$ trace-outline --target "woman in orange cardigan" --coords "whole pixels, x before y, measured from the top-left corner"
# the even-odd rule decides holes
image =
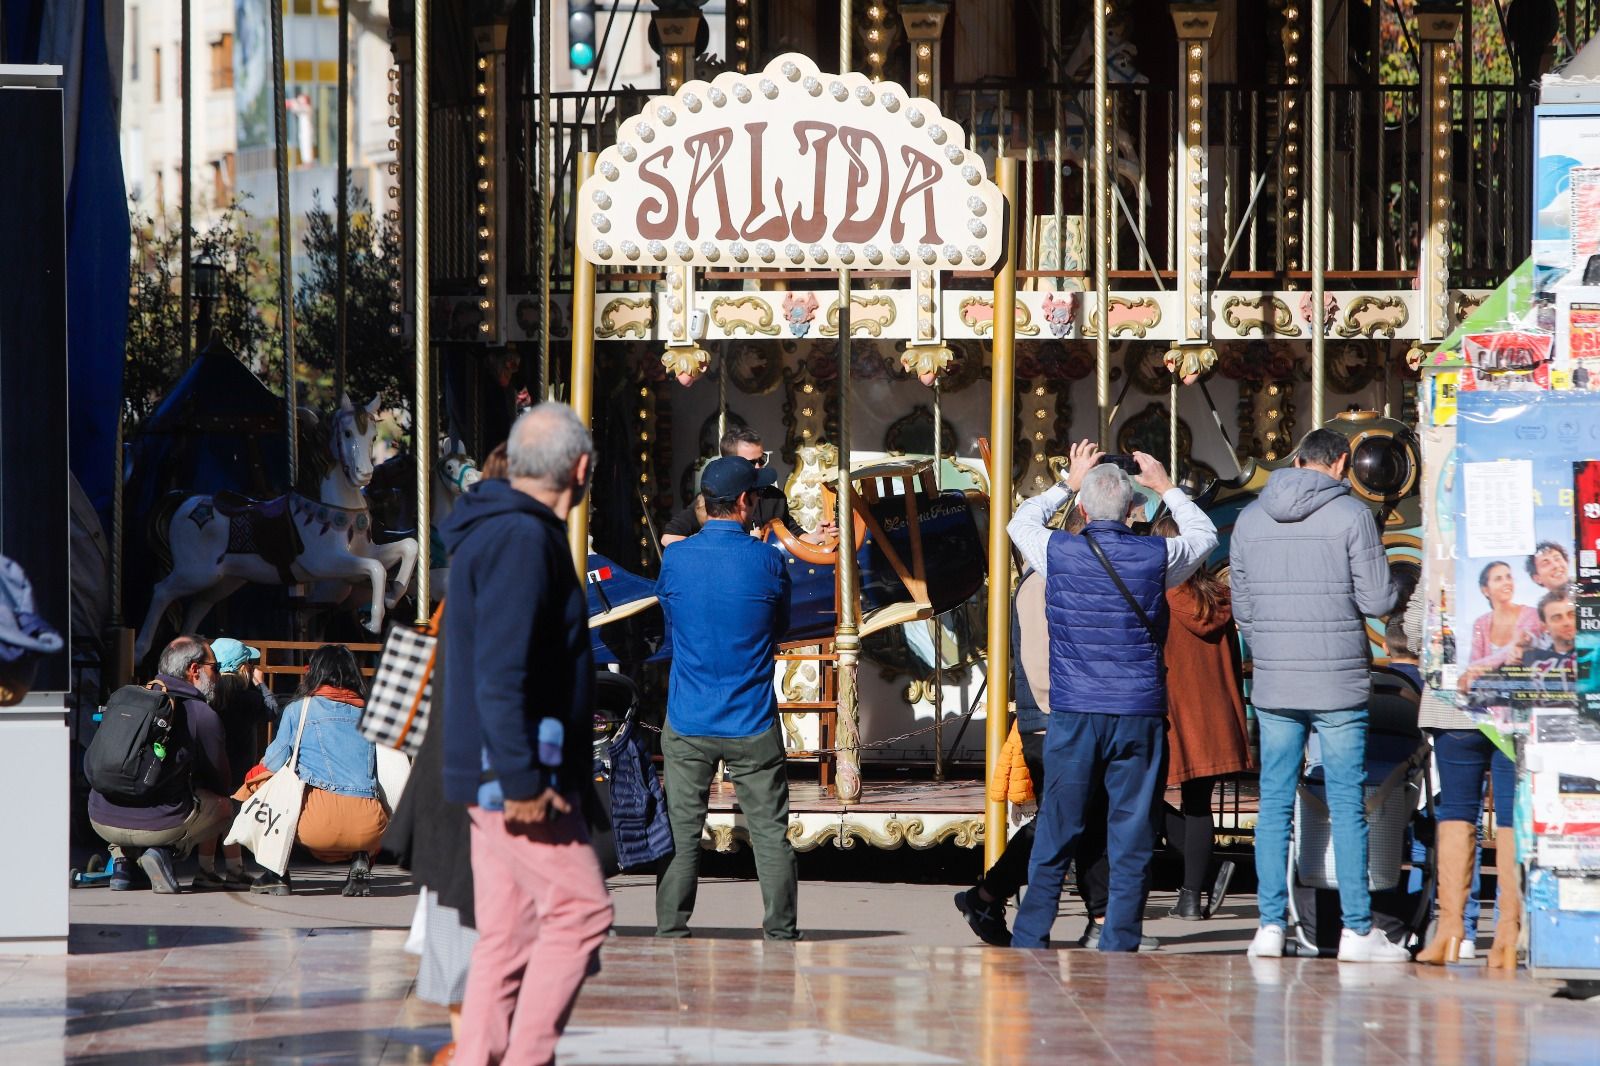
[[[1183,857],[1184,879],[1170,916],[1193,921],[1206,917],[1221,903],[1233,865],[1225,861],[1205,907],[1200,898],[1211,867],[1214,825],[1210,801],[1218,779],[1252,769],[1242,694],[1239,648],[1228,587],[1205,566],[1187,581],[1166,593],[1170,620],[1163,654],[1166,662],[1169,718],[1167,786],[1178,785],[1181,791],[1180,809],[1166,808],[1167,840]],[[1153,526],[1154,535],[1177,536],[1177,524],[1166,515]]]

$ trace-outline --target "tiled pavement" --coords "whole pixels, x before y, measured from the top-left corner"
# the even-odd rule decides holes
[[[787,946],[725,936],[673,942],[619,935],[605,946],[603,972],[586,986],[562,1049],[563,1064],[981,1063],[1118,1062],[1146,1066],[1161,1063],[1589,1063],[1600,1061],[1600,1003],[1555,999],[1552,985],[1492,976],[1482,968],[1375,967],[1296,959],[1251,962],[1238,953],[1108,956],[1077,950],[1032,953],[930,944],[849,931],[860,922],[839,920],[842,935]],[[404,895],[360,902],[319,894],[288,898],[271,912],[251,909],[240,898],[206,897],[206,915],[259,914],[257,922],[184,921],[185,905],[202,912],[200,898],[82,893],[68,958],[0,958],[0,1061],[10,1066],[63,1062],[112,1066],[219,1062],[424,1063],[448,1034],[444,1011],[409,997],[416,961],[403,951],[403,919],[384,927],[337,922],[409,913]]]

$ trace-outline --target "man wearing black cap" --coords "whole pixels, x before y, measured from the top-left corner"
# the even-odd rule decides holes
[[[701,836],[707,815],[709,790],[719,762],[725,762],[749,831],[764,903],[763,931],[768,940],[796,940],[797,867],[788,838],[788,793],[784,743],[778,720],[773,671],[775,646],[788,627],[790,580],[779,552],[746,532],[760,490],[775,483],[775,472],[736,455],[712,460],[701,476],[707,519],[699,533],[666,549],[656,591],[673,633],[674,657],[671,669],[666,726],[662,735],[667,803],[676,852],[657,887],[657,936],[685,937],[695,901]]]
[[[776,485],[776,473],[758,492],[745,522],[746,528],[759,532],[775,519],[799,534],[799,539],[817,545],[829,543],[837,530],[833,521],[825,516],[814,531],[802,534],[792,525],[787,496]],[[720,456],[738,456],[748,460],[757,468],[768,471],[771,453],[765,450],[759,433],[748,425],[729,426],[720,441]],[[675,514],[662,531],[660,541],[663,548],[694,535],[703,527],[704,494],[697,494],[689,506]]]

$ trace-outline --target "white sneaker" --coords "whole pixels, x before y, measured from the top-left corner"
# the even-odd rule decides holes
[[[1365,934],[1357,934],[1349,929],[1343,929],[1337,957],[1339,961],[1358,962],[1406,963],[1411,961],[1411,954],[1405,947],[1389,940],[1377,927],[1373,927]]]
[[[1458,959],[1463,961],[1476,959],[1475,943],[1473,941],[1465,940],[1459,944],[1458,951]]]
[[[1283,958],[1286,936],[1286,930],[1284,926],[1273,924],[1266,924],[1259,927],[1247,951],[1247,956],[1258,958]]]

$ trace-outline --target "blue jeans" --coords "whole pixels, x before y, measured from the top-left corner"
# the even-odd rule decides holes
[[[1365,708],[1325,711],[1257,709],[1261,753],[1260,804],[1255,843],[1260,924],[1286,926],[1288,897],[1288,841],[1295,795],[1310,731],[1315,729],[1319,739],[1344,928],[1364,935],[1372,926],[1368,878],[1368,829],[1365,811],[1365,763],[1368,714]]]
[[[1027,888],[1013,927],[1012,946],[1022,948],[1045,948],[1056,917],[1067,868],[1085,831],[1085,814],[1094,795],[1103,787],[1107,802],[1107,853],[1109,861],[1109,895],[1099,947],[1101,951],[1137,952],[1141,938],[1143,905],[1154,845],[1153,804],[1161,785],[1166,723],[1162,717],[1070,712],[1052,713],[1045,746],[1046,780],[1035,831]]]
[[[1512,827],[1515,792],[1515,765],[1480,729],[1431,731],[1439,777],[1439,798],[1434,812],[1439,821],[1466,821],[1476,825],[1481,817],[1485,777],[1492,779],[1494,787],[1495,821],[1499,827]]]

